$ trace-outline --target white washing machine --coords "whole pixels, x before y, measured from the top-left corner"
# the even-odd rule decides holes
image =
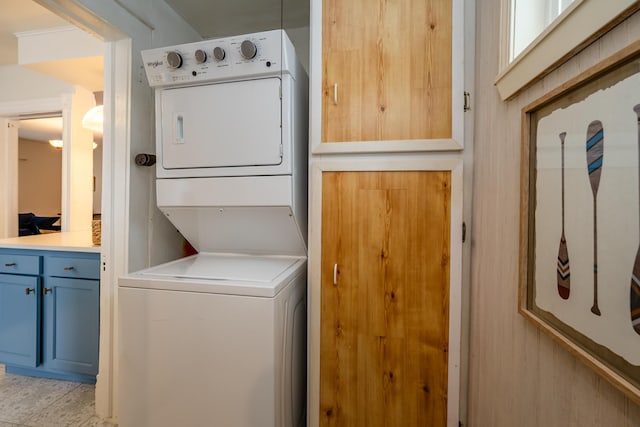
[[[253,427],[260,426],[299,426],[304,424],[306,345],[306,263],[304,258],[292,257],[209,254],[195,256],[136,273],[120,280],[121,349],[120,370],[120,426],[207,426]]]
[[[119,278],[119,424],[124,427],[167,426],[285,427],[305,425],[306,388],[307,77],[296,59],[292,44],[283,30],[277,30],[142,52],[149,82],[156,90],[157,206],[200,253]]]

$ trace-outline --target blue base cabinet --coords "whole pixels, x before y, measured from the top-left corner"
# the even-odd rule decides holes
[[[0,362],[6,365],[7,372],[21,374],[73,380],[94,383],[98,368],[99,306],[99,253],[90,253],[0,249]]]
[[[95,376],[97,372],[99,324],[99,295],[97,283],[93,280],[46,277],[46,287],[50,290],[51,298],[44,297],[43,314],[43,367],[47,369],[71,372]]]
[[[0,274],[0,360],[6,363],[13,363],[33,367],[37,366],[40,349],[40,304],[41,300],[39,296],[40,278],[32,276],[21,276],[6,274]]]

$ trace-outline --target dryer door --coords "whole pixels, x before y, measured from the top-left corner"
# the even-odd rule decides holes
[[[200,86],[164,90],[160,92],[161,100],[162,165],[166,169],[204,168],[259,166],[279,165],[282,161],[281,103],[280,90],[281,80],[277,78],[222,83]]]

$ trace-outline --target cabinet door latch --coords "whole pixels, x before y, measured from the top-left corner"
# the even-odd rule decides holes
[[[464,91],[464,102],[463,111],[466,112],[467,112],[471,110],[471,106],[470,93],[466,91]]]

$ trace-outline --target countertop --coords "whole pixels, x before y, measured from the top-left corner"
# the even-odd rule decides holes
[[[67,232],[51,233],[18,237],[12,238],[0,239],[0,248],[19,249],[48,250],[61,251],[100,253],[101,247],[92,244],[92,232],[89,230],[80,232]]]

